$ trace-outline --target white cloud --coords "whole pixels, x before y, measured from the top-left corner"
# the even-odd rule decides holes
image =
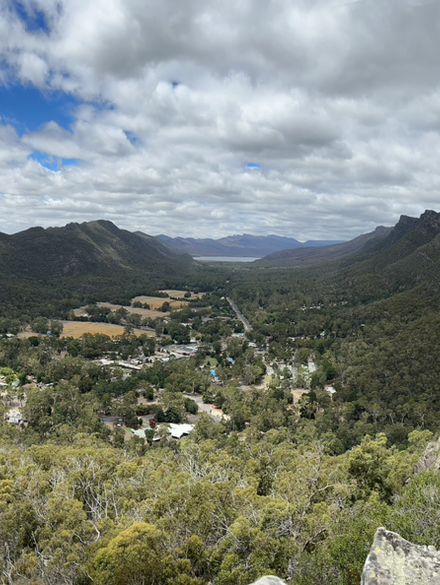
[[[206,236],[237,232],[277,232],[302,238],[349,237],[383,223],[393,223],[400,213],[420,213],[426,207],[440,207],[438,159],[440,152],[440,91],[438,85],[440,42],[440,4],[408,0],[244,0],[234,3],[158,0],[26,0],[28,14],[44,13],[49,31],[29,31],[6,2],[0,9],[0,52],[5,66],[0,82],[32,84],[47,92],[58,90],[74,95],[81,103],[68,130],[52,119],[38,130],[19,137],[5,120],[0,127],[1,213],[0,230],[11,231],[39,222],[45,225],[105,216],[123,226],[148,232]],[[56,159],[79,159],[79,166],[61,165],[56,173],[27,158],[36,150]],[[248,169],[248,163],[256,163],[262,168]]]
[[[37,55],[32,53],[23,53],[18,56],[17,61],[18,77],[25,83],[30,83],[37,87],[44,87],[48,73],[48,66],[46,62]]]

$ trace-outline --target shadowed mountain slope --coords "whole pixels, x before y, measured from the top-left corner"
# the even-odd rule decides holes
[[[192,262],[190,258],[176,255],[152,237],[141,237],[128,231],[120,229],[108,221],[99,220],[80,224],[72,223],[64,227],[44,229],[38,226],[10,236],[3,235],[0,239],[0,269],[11,276],[37,278],[83,277],[87,275],[112,277],[115,273],[164,273],[169,270],[180,270],[190,266]]]
[[[275,266],[313,266],[328,262],[339,260],[356,253],[363,249],[374,241],[381,241],[391,232],[392,228],[380,226],[372,232],[361,235],[350,241],[319,248],[314,247],[302,248],[294,250],[285,250],[268,255],[257,262],[257,264]]]

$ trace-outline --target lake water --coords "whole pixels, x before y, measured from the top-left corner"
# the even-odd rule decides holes
[[[220,256],[201,256],[193,258],[196,260],[202,262],[231,262],[250,263],[261,258],[256,257],[242,257]]]

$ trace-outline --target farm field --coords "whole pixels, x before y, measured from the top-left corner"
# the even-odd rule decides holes
[[[164,318],[167,314],[156,309],[147,309],[121,305],[104,302],[100,302],[96,304],[99,307],[106,308],[114,312],[121,308],[126,310],[128,313],[140,315],[144,318],[155,319]]]
[[[147,296],[140,295],[132,299],[132,304],[137,302],[144,303],[148,304],[152,310],[159,309],[163,304],[165,302],[169,303],[172,309],[179,309],[184,307],[188,305],[188,302],[184,300],[174,300],[170,298],[161,297]]]
[[[172,299],[184,299],[187,292],[187,291],[183,290],[171,289],[165,289],[160,291],[161,292],[166,294]],[[195,293],[196,292],[191,292],[191,297],[188,298],[191,300],[198,300],[204,297],[206,293],[201,292]]]
[[[124,334],[125,330],[123,326],[114,324],[94,322],[66,321],[62,321],[63,327],[63,332],[61,337],[68,337],[79,338],[85,334],[102,334],[107,335],[110,337],[115,337]],[[150,337],[155,336],[154,331],[149,330],[133,329],[133,333],[138,336],[142,335],[146,335]]]
[[[130,307],[123,305],[106,302],[99,302],[95,304],[99,307],[115,312],[121,309],[123,309],[129,313],[138,315],[145,319],[162,319],[166,318],[167,313],[160,310],[165,302],[170,305],[171,310],[178,310],[187,307],[189,303],[184,297],[186,291],[174,289],[160,291],[170,296],[164,297],[142,295],[132,298]],[[86,305],[73,310],[74,317],[88,317]],[[206,293],[191,293],[194,300],[202,298]],[[144,303],[149,305],[149,309],[133,306],[134,303]]]

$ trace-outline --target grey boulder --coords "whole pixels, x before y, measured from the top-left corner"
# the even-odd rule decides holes
[[[264,576],[259,579],[250,585],[286,585],[284,581],[275,576]]]
[[[365,563],[361,581],[361,585],[440,585],[440,552],[430,546],[422,546],[413,544],[402,538],[399,534],[389,531],[384,528],[379,528],[376,533],[372,547]]]

